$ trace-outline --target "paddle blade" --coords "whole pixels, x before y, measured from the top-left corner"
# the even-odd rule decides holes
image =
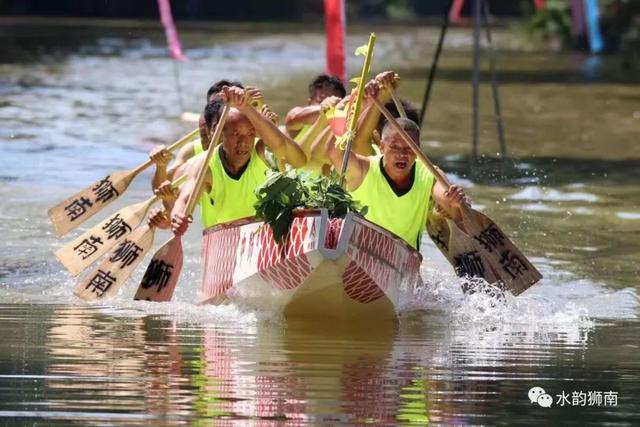
[[[473,230],[468,234],[478,243],[478,247],[482,248],[489,259],[494,270],[498,274],[505,285],[514,295],[519,295],[542,278],[540,273],[497,225],[494,221],[482,213],[472,209],[475,223],[479,224],[482,228]]]
[[[158,302],[165,302],[171,300],[183,265],[183,251],[181,238],[175,236],[158,250],[149,264],[142,279],[134,298],[136,300],[144,300]]]
[[[133,271],[150,249],[153,242],[155,228],[144,225],[135,230],[115,247],[99,265],[99,266],[75,287],[74,294],[86,301],[105,300],[113,297],[127,280]]]
[[[111,249],[114,245],[118,243],[140,224],[151,204],[149,200],[137,204],[131,205],[120,210],[56,251],[55,255],[68,271],[75,276],[88,267]]]
[[[48,214],[53,224],[58,236],[62,236],[74,229],[116,199],[125,192],[133,178],[132,173],[120,171],[108,176],[100,180],[71,197],[53,207],[48,210]]]
[[[427,226],[427,232],[434,243],[453,267],[458,276],[474,278],[475,277],[484,279],[487,283],[498,283],[498,276],[492,270],[490,261],[474,240],[467,235],[451,220],[438,216],[433,216],[429,218]]]

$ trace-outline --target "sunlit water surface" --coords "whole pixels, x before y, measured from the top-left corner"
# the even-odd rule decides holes
[[[175,64],[166,57],[162,31],[145,23],[80,26],[12,24],[3,20],[0,72],[0,224],[3,241],[0,252],[0,420],[11,425],[131,425],[226,424],[245,425],[368,424],[636,425],[640,420],[640,363],[638,359],[640,233],[640,82],[636,74],[621,72],[614,58],[599,60],[530,51],[509,33],[498,32],[501,91],[510,161],[495,161],[498,149],[489,87],[482,87],[481,148],[485,161],[470,168],[469,32],[461,29],[450,33],[423,132],[423,148],[513,237],[546,277],[520,297],[497,302],[483,293],[465,296],[450,268],[430,242],[423,242],[423,276],[429,280],[419,299],[404,307],[396,324],[330,325],[323,322],[285,321],[266,307],[256,313],[241,306],[196,306],[192,301],[199,278],[199,230],[192,230],[186,240],[186,264],[173,303],[155,304],[131,301],[142,267],[109,306],[89,306],[72,296],[73,281],[52,254],[68,240],[56,238],[46,215],[47,208],[105,174],[137,166],[156,143],[169,143],[194,127],[178,118],[183,110],[199,111],[210,82],[229,77],[263,88],[266,100],[282,115],[292,104],[306,102],[306,81],[323,67],[323,41],[320,33],[299,33],[297,27],[236,32],[206,24],[180,31],[189,61],[178,66],[178,89]],[[402,76],[401,94],[419,105],[437,33],[435,29],[380,29],[373,69],[397,69]],[[617,391],[617,405],[559,405],[557,394]],[[108,213],[149,196],[149,172],[142,174]],[[532,386],[542,386],[554,399],[551,409],[532,404],[526,394]],[[349,36],[349,51],[366,40],[365,30]],[[358,59],[349,59],[350,74],[357,73]],[[158,232],[156,247],[170,235]]]

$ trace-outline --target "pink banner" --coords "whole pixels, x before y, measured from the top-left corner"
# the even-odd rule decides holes
[[[158,3],[160,14],[162,24],[165,30],[170,55],[175,59],[179,61],[187,60],[182,51],[171,11],[170,0],[158,0]]]

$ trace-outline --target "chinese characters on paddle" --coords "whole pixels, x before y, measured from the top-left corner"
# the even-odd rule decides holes
[[[74,200],[64,207],[65,212],[70,221],[75,221],[87,212],[87,209],[92,207],[95,203],[105,204],[114,198],[120,195],[118,191],[114,186],[110,176],[108,176],[97,183],[92,189],[94,197],[93,200],[83,197]]]

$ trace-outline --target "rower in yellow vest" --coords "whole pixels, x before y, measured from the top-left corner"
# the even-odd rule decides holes
[[[323,109],[322,105],[324,101],[330,98],[340,99],[344,97],[346,93],[344,86],[340,80],[336,77],[325,74],[321,74],[313,78],[308,87],[309,96],[306,106],[297,106],[291,109],[287,114],[285,118],[285,127],[287,132],[302,149],[305,154],[308,162],[300,171],[310,171],[312,176],[319,176],[322,172],[322,168],[323,164],[314,161],[311,156],[311,146],[315,139],[327,126],[327,122],[322,113]],[[283,170],[284,166],[280,161],[279,168]]]
[[[164,211],[171,211],[175,197],[174,191],[170,181],[183,174],[187,169],[187,164],[198,155],[206,150],[211,135],[203,113],[198,124],[200,131],[200,139],[188,143],[179,150],[171,167],[166,167],[172,157],[164,145],[158,146],[151,152],[150,157],[156,164],[156,169],[152,181],[152,185],[156,193],[164,198],[164,208],[152,209],[150,213],[150,223],[159,226],[168,219]],[[199,202],[202,224],[205,229],[215,224],[213,222],[214,215],[212,211],[214,204],[214,198],[204,193]],[[243,88],[242,83],[225,80],[220,80],[211,86],[207,93],[207,103],[220,98],[220,94],[224,86],[233,86]],[[277,117],[265,103],[260,109],[260,114],[277,124]],[[257,90],[257,98],[261,100],[261,94]],[[256,92],[252,87],[253,94]],[[256,99],[251,102],[255,103]]]
[[[321,110],[320,105],[324,99],[333,96],[342,98],[346,95],[346,91],[342,82],[336,77],[325,74],[321,74],[313,78],[308,86],[309,96],[306,106],[297,106],[291,109],[287,114],[285,120],[286,129],[291,137],[301,137],[305,127],[312,125],[321,114]]]
[[[222,142],[215,150],[204,178],[204,192],[212,198],[214,203],[211,215],[205,221],[217,224],[255,215],[254,205],[257,199],[254,192],[266,179],[266,173],[268,166],[265,156],[267,146],[276,157],[284,159],[295,168],[306,164],[306,157],[298,145],[288,136],[281,132],[275,124],[251,106],[252,90],[245,90],[235,87],[224,87],[221,98],[232,107],[222,132]],[[189,195],[194,189],[201,162],[194,158],[187,171],[188,179],[180,190],[171,215],[171,225],[175,234],[180,235],[186,231],[192,219],[183,214]],[[214,127],[222,110],[222,103],[215,101],[208,104],[205,110],[205,119],[210,129]],[[256,135],[261,139],[256,143]],[[205,155],[200,155],[200,159],[204,159]]]
[[[255,190],[266,180],[266,173],[269,168],[264,160],[263,161],[255,148],[251,150],[249,161],[235,173],[233,173],[226,158],[223,146],[219,144],[209,164],[209,171],[212,177],[211,191],[204,193],[203,197],[209,197],[215,201],[209,215],[205,221],[214,225],[256,215],[254,206],[257,201]]]
[[[434,200],[455,222],[460,220],[458,206],[463,203],[467,203],[465,194],[459,186],[453,186],[448,190],[443,184],[436,182],[433,176],[424,165],[416,162],[416,156],[393,127],[387,124],[383,129],[380,147],[382,156],[364,156],[351,152],[346,175],[347,190],[351,192],[355,200],[369,208],[365,216],[370,221],[394,233],[416,249],[420,249],[420,239]],[[336,147],[333,138],[326,145],[327,155],[337,170],[341,169],[343,152]],[[412,120],[399,118],[395,121],[419,144],[420,129]]]
[[[194,157],[206,150],[210,137],[203,114],[201,114],[198,125],[200,132],[200,138],[184,145],[177,153],[175,159],[169,168],[168,164],[172,158],[165,145],[159,145],[152,150],[149,156],[156,166],[152,181],[154,192],[163,198],[164,209],[160,208],[152,209],[149,214],[150,222],[156,225],[167,219],[164,210],[171,211],[175,197],[171,181],[184,173],[186,169],[186,164]],[[222,79],[211,85],[206,94],[207,104],[219,96],[224,86],[233,86],[243,88],[242,82]],[[207,196],[203,196],[199,203],[203,227],[211,226],[204,219],[212,217],[209,212],[213,205],[213,201]]]

